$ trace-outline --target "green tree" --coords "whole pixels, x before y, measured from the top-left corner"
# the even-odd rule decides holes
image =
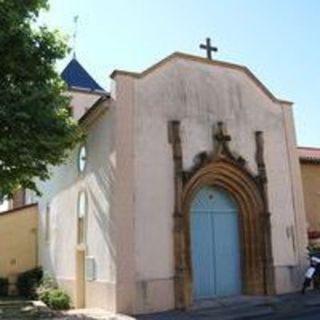
[[[35,183],[35,178],[42,180],[49,179],[49,165],[59,165],[66,159],[69,150],[75,147],[83,135],[74,120],[69,117],[68,108],[69,99],[64,95],[65,87],[55,68],[56,61],[64,57],[69,49],[57,31],[50,31],[47,27],[38,25],[37,19],[41,10],[48,9],[47,0],[0,0],[0,195],[11,195],[19,188],[26,188],[37,191]]]

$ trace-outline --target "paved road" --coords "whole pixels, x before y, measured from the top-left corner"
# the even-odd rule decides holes
[[[287,315],[289,314],[284,314],[280,316],[279,315],[277,316],[263,317],[255,319],[256,320],[319,320],[320,318],[320,308],[315,308],[315,309],[308,311],[298,312],[298,313]]]
[[[238,320],[236,319],[243,320],[249,319],[252,320],[320,320],[320,307],[319,307],[308,310],[306,309],[303,311],[295,311],[283,312],[274,314],[255,316],[252,314],[246,315],[241,312],[234,312],[231,317],[230,314],[223,314],[219,315],[215,312],[211,310],[201,310],[194,312],[186,312],[172,311],[172,312],[156,314],[143,316],[138,316],[136,320],[227,320]]]
[[[298,320],[318,320],[319,318],[319,312],[316,313],[308,315],[303,315],[289,318],[285,318],[283,319]]]
[[[318,292],[310,292],[308,295],[292,294],[274,297],[252,297],[244,296],[204,301],[199,305],[192,308],[186,312],[177,311],[164,312],[156,314],[136,316],[136,320],[238,320],[320,320],[320,296]],[[0,320],[38,320],[40,318],[44,320],[85,320],[103,319],[106,320],[132,320],[135,318],[118,316],[108,313],[95,312],[98,310],[86,310],[86,317],[78,310],[74,310],[53,319],[54,316],[58,316],[58,314],[54,314],[48,309],[34,302],[17,300],[13,301],[0,301]]]

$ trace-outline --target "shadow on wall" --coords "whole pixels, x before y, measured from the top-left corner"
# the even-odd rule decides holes
[[[111,262],[111,273],[115,274],[114,266],[115,260],[115,249],[112,241],[112,237],[115,233],[115,227],[111,215],[111,208],[113,207],[114,199],[114,181],[115,171],[110,160],[105,169],[100,169],[96,175],[91,175],[88,179],[87,187],[89,198],[89,219],[96,219],[96,224],[99,228],[100,234],[103,239],[110,256]],[[91,231],[91,236],[95,234],[93,229]],[[90,239],[90,234],[87,235]]]
[[[58,212],[60,208],[56,208],[55,201],[61,197],[63,197],[63,194],[70,191],[79,180],[77,169],[75,165],[78,153],[78,148],[75,148],[70,154],[66,162],[61,166],[51,168],[50,172],[51,176],[50,180],[39,183],[39,188],[44,195],[38,199],[39,207],[39,234],[40,254],[42,263],[45,263],[45,269],[53,278],[57,278],[57,258],[59,253],[57,252],[56,243],[60,241],[58,231],[58,227],[59,221],[58,216],[68,214],[70,213],[64,211]],[[49,241],[45,240],[46,221],[45,217],[48,203],[50,206],[50,220]]]
[[[96,166],[94,170],[91,166],[83,175],[80,175],[74,166],[78,153],[77,149],[71,154],[67,163],[56,171],[51,182],[53,186],[46,194],[47,198],[39,199],[42,203],[42,209],[41,230],[42,228],[41,240],[42,254],[46,269],[54,278],[61,277],[61,267],[69,263],[71,258],[75,260],[75,256],[69,256],[61,257],[60,247],[65,245],[61,242],[68,241],[66,245],[76,247],[76,238],[70,237],[71,233],[64,227],[64,214],[68,215],[68,229],[71,225],[73,231],[77,232],[77,194],[81,188],[87,191],[89,208],[88,215],[89,230],[87,230],[87,238],[90,242],[88,248],[90,254],[90,248],[91,242],[97,245],[99,249],[104,255],[107,250],[107,256],[110,260],[111,274],[114,274],[115,249],[112,240],[112,236],[115,232],[110,210],[113,205],[113,187],[114,183],[115,169],[111,158],[115,151],[109,150],[108,154],[109,160]],[[48,200],[57,211],[50,212],[50,241],[46,242],[44,233],[45,227],[45,205]],[[69,207],[70,212],[65,211],[65,208],[61,207],[61,203],[60,199],[66,199],[66,194],[69,202],[74,202]],[[68,274],[71,280],[72,275]],[[54,204],[57,199],[57,205]]]

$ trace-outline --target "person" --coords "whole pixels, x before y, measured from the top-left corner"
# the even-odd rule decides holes
[[[303,284],[303,286],[301,292],[303,294],[305,294],[307,288],[311,286],[312,281],[317,274],[320,274],[320,258],[310,253],[310,249],[308,248],[310,260],[310,265],[305,274],[305,278]]]

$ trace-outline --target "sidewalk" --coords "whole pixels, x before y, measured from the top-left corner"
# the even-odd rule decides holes
[[[23,300],[6,300],[0,301],[0,320],[26,320],[28,319],[33,320],[38,319],[47,320],[94,320],[98,319],[105,320],[212,320],[233,320],[266,319],[289,319],[290,316],[310,310],[320,310],[320,291],[311,291],[304,295],[298,293],[274,296],[270,297],[262,296],[245,296],[222,298],[212,300],[202,301],[187,311],[171,311],[146,315],[141,315],[134,317],[112,314],[100,309],[94,309],[72,310],[65,312],[53,312],[40,302],[35,302]]]
[[[320,292],[316,291],[312,291],[304,295],[297,293],[281,295],[269,297],[262,297],[244,296],[228,298],[223,298],[207,301],[203,301],[189,310],[184,312],[178,311],[173,311],[154,314],[137,316],[136,319],[141,320],[206,320],[210,319],[225,320],[235,320],[256,319],[268,317],[272,318],[281,317],[287,315],[291,315],[298,312],[305,311],[311,308],[320,308]]]
[[[71,320],[134,320],[136,319],[125,315],[115,314],[106,311],[102,309],[74,309],[67,311],[54,311],[45,306],[42,302],[38,301],[32,301],[23,299],[15,298],[7,298],[0,300],[0,320]]]

